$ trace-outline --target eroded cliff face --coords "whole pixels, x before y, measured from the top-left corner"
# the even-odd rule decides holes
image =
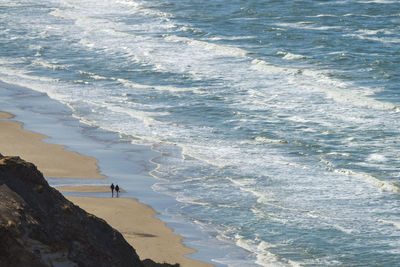
[[[46,180],[33,164],[24,161],[18,157],[4,157],[0,156],[0,266],[146,266],[170,266],[168,265],[159,265],[149,260],[141,262],[134,249],[125,240],[120,233],[108,225],[105,221],[86,212],[63,197],[61,193],[49,186]]]

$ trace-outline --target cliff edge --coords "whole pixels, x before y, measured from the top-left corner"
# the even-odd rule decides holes
[[[168,264],[159,264],[149,260],[141,261],[135,251],[125,240],[120,233],[111,227],[103,220],[86,212],[66,199],[55,189],[49,186],[43,176],[32,163],[27,162],[18,157],[4,157],[0,156],[0,266],[61,266],[65,267],[74,266],[136,266],[140,267],[155,266],[173,266]]]

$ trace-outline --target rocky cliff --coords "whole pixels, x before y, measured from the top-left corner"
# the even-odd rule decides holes
[[[167,264],[157,264],[150,260],[141,261],[133,248],[127,243],[120,233],[111,227],[103,220],[89,214],[66,199],[56,190],[50,186],[33,164],[24,161],[18,157],[4,157],[0,156],[0,266],[104,266],[172,266]]]

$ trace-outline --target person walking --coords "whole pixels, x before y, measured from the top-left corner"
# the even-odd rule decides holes
[[[113,198],[114,191],[114,187],[115,189],[113,182],[110,187],[111,188],[112,196]]]
[[[119,197],[119,193],[120,187],[119,189],[118,183],[115,187],[116,193],[117,193],[117,197]]]

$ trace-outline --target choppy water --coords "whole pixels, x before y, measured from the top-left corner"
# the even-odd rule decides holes
[[[152,160],[158,167],[150,173],[162,180],[153,186],[154,190],[173,196],[183,204],[173,211],[187,219],[218,232],[217,238],[248,250],[247,265],[281,266],[400,266],[400,145],[399,141],[400,113],[400,2],[387,0],[355,1],[306,1],[218,0],[208,1],[50,0],[42,1],[20,0],[1,0],[0,8],[0,80],[44,92],[72,108],[75,117],[86,123],[119,133],[134,143],[150,145],[161,154]],[[240,266],[233,258],[229,259],[214,259],[217,263]]]

